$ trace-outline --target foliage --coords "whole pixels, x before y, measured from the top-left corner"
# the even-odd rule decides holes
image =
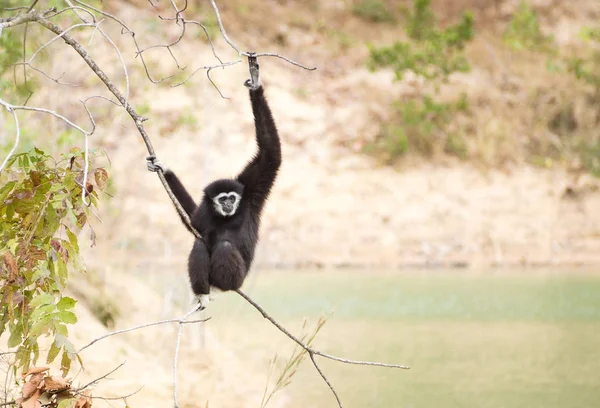
[[[595,91],[596,101],[600,101],[600,53],[599,49],[600,43],[600,29],[594,29],[586,28],[582,34],[582,38],[586,43],[591,45],[591,52],[584,58],[577,57],[568,59],[567,62],[568,70],[580,80],[588,84],[593,86]]]
[[[379,0],[362,0],[354,5],[352,11],[355,16],[377,23],[382,22],[395,22],[396,20],[394,16],[383,1]]]
[[[23,45],[22,41],[22,37],[17,31],[11,30],[3,30],[0,36],[0,59],[0,95],[10,90],[22,96],[30,94],[25,84],[15,84],[12,74],[14,68],[13,64],[19,62],[22,57],[22,49]]]
[[[520,50],[533,50],[547,52],[552,52],[554,49],[554,40],[552,36],[543,34],[540,27],[537,13],[529,5],[526,1],[522,1],[514,14],[503,36],[504,42],[513,48]]]
[[[76,324],[77,318],[73,311],[75,300],[63,295],[68,279],[68,269],[79,271],[84,269],[79,253],[79,245],[76,233],[86,225],[89,212],[81,197],[84,172],[83,152],[75,148],[58,161],[37,148],[31,151],[13,156],[7,164],[7,169],[0,176],[0,334],[7,331],[11,334],[7,344],[11,348],[16,348],[15,367],[25,371],[39,359],[39,341],[42,336],[52,336],[53,341],[47,355],[47,363],[54,361],[62,351],[61,364],[64,376],[68,372],[72,361],[77,357],[73,345],[68,339],[68,324]],[[93,206],[97,206],[98,190],[103,190],[107,184],[107,172],[102,168],[90,169],[87,174],[95,181],[86,185],[87,198]]]
[[[460,22],[442,29],[437,26],[434,15],[430,7],[430,0],[414,0],[412,10],[405,11],[406,23],[406,31],[409,41],[398,41],[390,46],[378,48],[371,46],[369,66],[373,70],[382,67],[390,67],[394,70],[397,80],[401,80],[408,70],[423,77],[438,89],[439,83],[455,72],[466,72],[471,68],[463,52],[465,45],[474,38],[473,28],[474,20],[472,14],[464,13]],[[419,95],[414,99],[395,103],[394,110],[395,114],[391,122],[383,126],[381,132],[374,142],[365,147],[366,151],[383,156],[386,162],[391,162],[396,158],[410,152],[431,156],[438,152],[442,152],[462,158],[467,156],[467,144],[460,134],[446,132],[457,113],[468,111],[468,98],[463,94],[458,100],[449,103],[439,102],[429,95]]]
[[[468,112],[469,106],[467,97],[463,93],[457,101],[447,103],[437,102],[428,96],[423,96],[421,101],[411,100],[394,103],[395,120],[383,127],[380,136],[372,143],[365,146],[366,152],[375,154],[391,164],[396,158],[411,153],[415,153],[427,157],[433,156],[437,153],[443,153],[463,159],[467,157],[468,149],[464,137],[457,132],[447,132],[448,126],[458,114]]]
[[[468,61],[462,52],[467,42],[473,38],[473,26],[474,20],[471,13],[465,13],[458,24],[442,29],[436,27],[434,17],[429,7],[430,0],[414,0],[414,11],[406,13],[407,21],[407,33],[411,41],[398,41],[390,46],[378,48],[370,46],[370,58],[369,65],[371,69],[390,66],[394,71],[398,80],[402,79],[405,72],[409,70],[430,80],[441,77],[445,78],[453,72],[467,72],[470,67]]]
[[[296,345],[290,357],[284,362],[284,366],[281,372],[275,381],[275,383],[271,390],[269,390],[269,383],[277,362],[277,353],[270,362],[270,369],[269,374],[261,402],[261,408],[265,408],[275,394],[291,384],[292,379],[300,365],[304,360],[308,353],[306,350],[298,345]],[[314,340],[323,326],[327,321],[326,316],[320,316],[314,329],[310,333],[306,333],[307,325],[307,319],[303,321],[302,333],[299,340],[309,347],[311,347]]]

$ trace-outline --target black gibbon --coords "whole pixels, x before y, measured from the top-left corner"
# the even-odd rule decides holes
[[[264,94],[264,90],[260,82],[259,67],[255,56],[248,56],[250,78],[243,83],[249,90],[254,119],[258,152],[235,179],[223,179],[212,182],[204,190],[204,196],[198,206],[174,173],[150,155],[147,160],[148,170],[155,172],[161,168],[171,189],[190,218],[192,226],[202,235],[202,240],[196,239],[189,256],[188,271],[192,289],[202,309],[208,304],[211,285],[223,291],[235,290],[241,287],[252,263],[258,238],[261,213],[275,180],[281,164],[281,145],[276,126]]]

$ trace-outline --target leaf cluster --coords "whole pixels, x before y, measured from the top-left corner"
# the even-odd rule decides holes
[[[470,12],[465,13],[459,23],[442,29],[436,26],[435,17],[430,7],[430,0],[414,0],[413,11],[406,11],[406,30],[410,41],[397,41],[390,46],[380,47],[369,46],[370,50],[369,68],[374,69],[385,67],[391,67],[394,71],[398,80],[402,79],[405,72],[409,70],[430,80],[440,78],[445,78],[453,72],[465,72],[469,70],[470,66],[463,52],[465,45],[474,37],[474,18]]]
[[[513,15],[504,33],[503,38],[504,42],[513,48],[519,50],[533,50],[551,53],[556,51],[553,37],[550,35],[546,35],[541,31],[537,12],[534,11],[526,1],[521,1],[516,11]]]
[[[0,174],[0,335],[6,331],[10,333],[8,348],[16,348],[15,367],[25,371],[39,359],[39,339],[43,336],[52,336],[53,342],[47,354],[47,363],[53,362],[62,352],[61,365],[64,375],[68,372],[72,361],[76,359],[76,353],[72,343],[68,339],[67,325],[77,323],[77,318],[74,312],[75,299],[61,295],[67,284],[69,270],[85,270],[79,254],[78,233],[88,221],[89,208],[82,202],[81,198],[84,170],[94,175],[95,183],[87,183],[86,192],[90,205],[97,206],[98,192],[107,186],[107,172],[102,168],[84,169],[83,153],[78,149],[73,149],[57,161],[36,147],[31,151],[13,156],[8,163],[6,171]]]

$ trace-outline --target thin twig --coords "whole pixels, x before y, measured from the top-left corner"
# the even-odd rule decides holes
[[[229,37],[226,32],[221,18],[219,10],[214,0],[210,0],[211,2],[212,7],[221,33],[226,42],[238,53],[238,57],[242,55],[242,52],[239,47],[237,47]]]
[[[314,357],[315,355],[332,360],[348,364],[358,365],[377,366],[390,368],[409,369],[408,366],[384,363],[367,361],[352,360],[339,357],[324,353],[311,347],[303,342],[292,334],[274,319],[260,306],[239,289],[235,291],[262,314],[262,316],[268,320],[283,333],[305,350],[309,355],[313,364],[320,375],[324,380],[334,395],[338,403],[339,408],[343,408],[337,393],[332,385],[318,365]]]
[[[340,399],[336,391],[328,379],[322,371],[318,365],[316,361],[313,353],[309,353],[309,356],[314,366],[322,378],[328,386],[335,397],[339,407],[342,408],[342,404]]]
[[[163,324],[172,323],[189,324],[196,323],[205,322],[211,318],[188,321],[182,322],[182,318],[177,319],[171,319],[148,323],[140,325],[125,329],[118,330],[104,335],[100,337],[93,340],[82,348],[76,353],[79,354],[83,351],[99,341],[112,336],[119,334],[144,328]]]
[[[173,367],[173,391],[174,407],[179,408],[178,399],[178,382],[177,377],[179,352],[180,348],[180,344],[182,335],[183,326],[186,322],[187,318],[197,311],[201,306],[198,302],[187,314],[179,320],[179,325],[177,337]]]
[[[76,393],[80,392],[84,390],[92,385],[96,384],[101,380],[107,378],[107,377],[115,372],[125,364],[126,362],[124,361],[115,368],[109,372],[91,381],[83,386],[73,390],[70,392]]]
[[[38,2],[40,0],[34,0],[30,7],[28,8],[27,12],[30,12],[32,9],[33,11],[33,9]]]
[[[14,154],[19,145],[20,139],[20,128],[17,115],[15,111],[11,105],[7,103],[0,99],[0,105],[4,106],[7,111],[12,114],[15,122],[16,130],[16,135],[15,142],[13,146],[9,152],[7,156],[0,167],[0,172],[2,172],[10,159]]]

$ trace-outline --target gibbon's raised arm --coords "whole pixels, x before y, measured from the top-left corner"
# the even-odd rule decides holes
[[[245,84],[249,89],[250,98],[255,122],[256,139],[258,147],[258,151],[254,157],[236,179],[244,185],[244,195],[254,207],[261,209],[276,178],[282,160],[280,139],[271,111],[264,95],[264,89],[260,83],[258,67],[255,57],[249,57],[249,66],[251,77]]]

